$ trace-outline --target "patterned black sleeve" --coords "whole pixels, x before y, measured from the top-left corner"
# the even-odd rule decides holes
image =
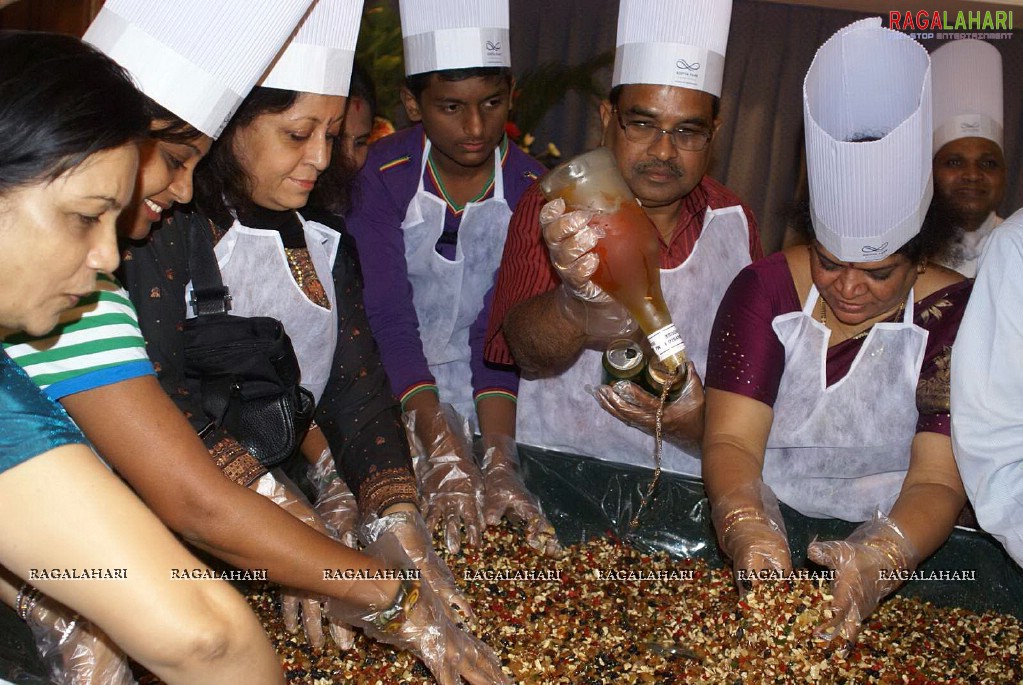
[[[362,280],[354,242],[336,218],[325,220],[320,215],[305,215],[340,231],[342,238],[334,268],[336,303],[339,327],[332,372],[316,412],[316,420],[329,444],[339,471],[356,496],[362,513],[379,512],[395,503],[417,503],[417,492],[407,439],[400,419],[400,409],[380,360],[376,343],[371,333],[362,297]]]

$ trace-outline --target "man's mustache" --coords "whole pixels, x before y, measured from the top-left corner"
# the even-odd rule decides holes
[[[669,173],[677,177],[682,177],[684,174],[683,170],[676,164],[669,161],[665,162],[657,161],[648,161],[636,165],[634,169],[637,174],[642,174],[652,170],[664,173]]]

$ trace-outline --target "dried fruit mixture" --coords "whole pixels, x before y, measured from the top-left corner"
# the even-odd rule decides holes
[[[740,601],[729,570],[712,568],[702,561],[678,561],[661,554],[651,555],[602,538],[571,547],[564,559],[550,560],[535,555],[509,527],[487,530],[483,547],[446,560],[475,608],[480,622],[475,633],[493,647],[517,684],[580,684],[678,683],[715,685],[925,683],[1023,683],[1020,621],[1010,616],[942,608],[897,596],[871,615],[857,645],[845,656],[813,638],[813,631],[827,605],[827,585],[811,580],[762,583]],[[352,652],[339,653],[328,638],[327,648],[315,654],[301,634],[287,634],[280,622],[275,587],[267,584],[247,596],[275,643],[290,683],[381,685],[416,685],[434,682],[427,669],[410,656],[359,637]],[[530,572],[537,578],[560,576],[560,580],[503,580],[492,576]]]

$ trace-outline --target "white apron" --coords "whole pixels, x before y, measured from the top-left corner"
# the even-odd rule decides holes
[[[244,317],[267,316],[280,320],[292,342],[301,370],[301,385],[310,391],[319,403],[331,372],[337,338],[337,309],[332,272],[340,240],[338,232],[315,222],[308,222],[301,218],[311,261],[332,309],[327,310],[309,300],[298,285],[291,273],[280,235],[277,231],[249,228],[236,221],[214,248],[224,283],[229,289],[232,300],[231,314]],[[190,282],[186,290],[186,299],[190,296],[192,288]]]
[[[896,500],[906,474],[918,418],[916,392],[929,333],[913,323],[913,290],[908,295],[903,321],[874,324],[845,377],[826,388],[826,358],[830,331],[812,315],[819,297],[816,287],[811,288],[802,311],[777,316],[771,325],[785,348],[785,366],[774,408],[774,419],[766,450],[763,477],[779,499],[806,516],[841,519],[856,522],[870,519],[876,507],[887,513]]]
[[[653,468],[653,438],[637,428],[632,428],[606,412],[586,390],[585,386],[595,387],[603,382],[602,351],[584,349],[572,367],[558,376],[531,380],[523,379],[520,385],[517,416],[517,439],[525,444]],[[718,306],[733,278],[751,261],[749,255],[749,227],[741,206],[706,211],[702,232],[690,256],[679,267],[661,270],[661,287],[674,322],[686,344],[687,352],[702,378],[705,372],[711,331]],[[698,446],[694,444],[684,449],[664,441],[661,466],[666,470],[693,476],[700,476]]]
[[[494,153],[494,197],[480,202],[470,202],[465,206],[458,229],[454,260],[448,260],[434,249],[444,229],[444,221],[448,206],[444,199],[424,190],[423,178],[432,144],[426,140],[418,188],[408,207],[402,226],[408,277],[413,290],[413,298],[425,357],[436,381],[441,399],[450,404],[476,428],[470,361],[469,332],[483,307],[484,297],[493,285],[501,257],[512,212],[504,198],[503,177],[499,149]]]

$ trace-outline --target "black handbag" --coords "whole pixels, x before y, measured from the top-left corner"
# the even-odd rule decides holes
[[[229,314],[231,297],[223,282],[216,260],[209,227],[201,216],[192,213],[188,229],[188,257],[193,287],[191,305],[196,316],[186,320],[184,328],[185,369],[186,383],[200,394],[200,403],[208,422],[199,434],[204,438],[223,429],[268,468],[280,465],[296,454],[313,419],[315,404],[313,395],[300,385],[300,367],[291,342],[280,321],[269,317],[242,317]]]

